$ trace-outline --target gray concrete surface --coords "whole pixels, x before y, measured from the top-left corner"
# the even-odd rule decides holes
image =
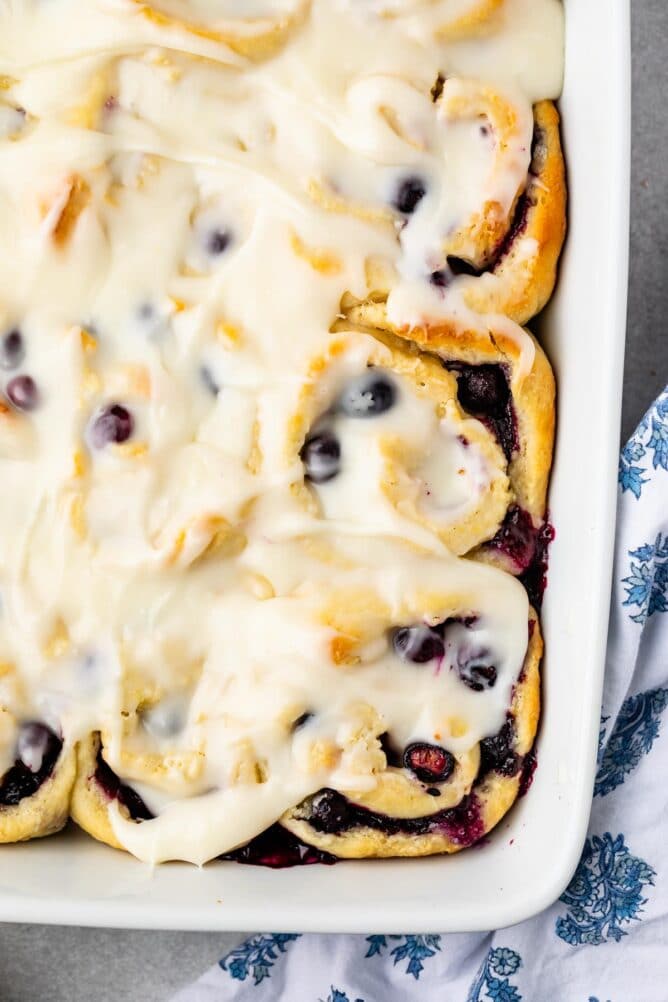
[[[622,433],[627,438],[645,409],[668,379],[668,168],[667,164],[668,140],[668,5],[665,0],[633,0],[634,87],[633,172],[629,322]],[[0,1002],[165,1002],[178,987],[189,982],[239,940],[242,934],[232,935],[106,931],[3,924],[0,928]]]

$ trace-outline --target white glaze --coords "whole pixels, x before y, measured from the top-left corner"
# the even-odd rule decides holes
[[[355,494],[370,451],[360,430],[358,464],[332,488],[328,522],[305,511],[290,492],[296,466],[286,458],[286,429],[313,359],[326,351],[343,292],[364,296],[366,261],[381,258],[398,274],[388,305],[393,320],[411,325],[443,314],[486,327],[487,320],[465,312],[457,282],[443,297],[422,277],[438,267],[442,234],[463,226],[489,197],[509,211],[529,166],[532,100],[558,95],[561,76],[561,6],[554,0],[506,0],[497,29],[481,38],[445,44],[434,39],[434,16],[448,5],[314,0],[275,58],[250,64],[218,38],[141,18],[131,0],[0,0],[0,331],[20,326],[29,350],[21,369],[36,379],[42,403],[31,415],[0,416],[3,498],[0,522],[0,659],[20,681],[6,699],[16,719],[37,715],[61,727],[68,743],[102,727],[108,760],[123,778],[136,783],[160,818],[137,827],[110,810],[118,838],[142,859],[184,858],[200,863],[247,840],[308,794],[326,784],[344,790],[370,788],[377,763],[376,734],[389,727],[403,742],[439,733],[443,744],[460,754],[500,726],[526,647],[527,598],[518,583],[494,570],[455,560],[430,533],[389,515],[372,476],[364,491],[371,505],[361,513]],[[452,612],[475,611],[503,670],[494,691],[474,695],[448,674],[401,665],[387,648],[385,631],[427,579],[453,602]],[[329,589],[358,587],[383,598],[388,616],[359,670],[336,668],[330,658],[331,630],[317,619]],[[451,517],[486,478],[474,456],[466,467],[466,492],[456,487],[462,457],[446,426],[437,428],[405,387],[406,406],[386,419],[410,424],[415,439],[440,442],[420,470]],[[500,160],[477,124],[437,114],[428,92],[441,71],[453,93],[476,94],[481,71],[516,109],[519,129]],[[123,686],[130,675],[167,696],[190,685],[186,726],[174,735],[122,737]],[[222,5],[173,0],[160,9],[174,15],[195,11],[199,26],[247,37],[268,27],[239,20],[241,15],[272,19],[302,8],[290,0]],[[89,419],[108,401],[121,401],[132,410],[136,427],[128,448],[90,449]],[[124,751],[206,751],[204,768],[191,778],[178,768],[150,781],[122,757]],[[418,173],[428,192],[404,230],[387,204],[402,177]],[[53,235],[77,176],[86,180],[89,203],[61,247]],[[348,570],[306,556],[300,540],[320,539],[348,557]],[[380,729],[360,744],[349,732],[360,702],[375,709]],[[292,706],[317,709],[316,722],[293,738],[281,716]],[[307,738],[335,743],[336,765],[314,771]],[[231,233],[233,241],[218,260],[202,251],[202,235],[214,228]],[[313,183],[348,200],[348,212],[329,212],[312,198]],[[269,772],[265,783],[238,777],[249,747]],[[531,365],[531,345],[518,328],[497,319],[523,348],[524,366]],[[413,540],[427,552],[420,556],[397,540],[366,538],[375,531]],[[466,738],[446,734],[444,717],[466,718]],[[3,728],[1,767],[11,761],[12,727]],[[216,397],[197,375],[203,365],[221,391]],[[227,532],[229,549],[200,560]],[[0,390],[16,374],[0,370]]]

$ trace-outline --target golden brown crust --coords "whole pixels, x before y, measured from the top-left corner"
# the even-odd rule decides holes
[[[543,101],[534,106],[535,135],[533,160],[527,186],[517,211],[526,213],[525,222],[518,221],[521,239],[512,241],[507,252],[502,253],[493,270],[493,281],[488,283],[473,282],[464,297],[468,306],[481,314],[503,314],[523,326],[545,306],[552,294],[556,280],[557,266],[566,234],[566,190],[565,167],[561,144],[558,111],[551,101]],[[526,256],[523,245],[526,240],[535,241],[535,251]]]
[[[354,859],[374,857],[419,856],[457,852],[488,834],[508,811],[518,797],[523,771],[519,768],[516,775],[507,776],[491,771],[481,780],[474,783],[469,802],[464,804],[461,817],[448,825],[422,833],[388,833],[372,827],[354,827],[337,834],[316,831],[307,820],[309,801],[286,813],[281,819],[281,824],[307,844],[342,858]],[[510,709],[515,722],[515,736],[513,748],[517,755],[524,757],[531,751],[537,730],[540,712],[540,662],[543,650],[543,642],[536,614],[531,610],[529,644],[522,675],[515,688]],[[469,841],[467,836],[458,836],[454,830],[458,823],[472,827],[476,837]]]
[[[71,793],[75,779],[76,765],[74,752],[70,750],[61,752],[50,776],[45,780],[34,795],[23,799],[18,804],[10,806],[0,806],[0,844],[13,843],[54,834],[66,824],[69,814]]]

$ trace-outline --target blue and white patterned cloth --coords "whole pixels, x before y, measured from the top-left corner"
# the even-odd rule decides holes
[[[666,387],[625,448],[621,456],[617,546],[598,769],[589,833],[577,872],[562,897],[540,916],[507,930],[478,934],[371,936],[258,935],[250,938],[190,987],[179,993],[172,1002],[403,1002],[410,999],[445,1002],[668,1002],[668,669],[668,391]]]

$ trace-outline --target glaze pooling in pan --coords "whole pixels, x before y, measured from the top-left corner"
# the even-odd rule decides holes
[[[561,81],[562,9],[556,0],[356,2],[349,0],[257,0],[253,4],[133,0],[0,1],[0,457],[4,500],[0,532],[0,838],[8,842],[54,831],[70,815],[93,836],[147,860],[205,861],[235,852],[246,860],[451,852],[485,835],[515,800],[538,722],[540,631],[535,612],[544,570],[546,497],[554,429],[554,379],[541,347],[523,326],[550,295],[564,229],[563,165],[555,106]],[[351,824],[322,826],[315,806],[331,803]],[[290,831],[273,855],[269,833]]]

